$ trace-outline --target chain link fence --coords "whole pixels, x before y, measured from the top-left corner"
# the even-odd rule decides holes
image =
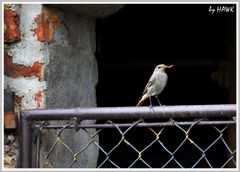
[[[78,157],[92,145],[97,146],[99,153],[97,168],[236,168],[236,149],[235,144],[236,126],[236,105],[206,105],[204,106],[174,106],[158,107],[154,108],[154,112],[150,111],[148,107],[100,108],[61,110],[39,110],[23,111],[21,115],[22,130],[21,163],[21,167],[34,167],[57,168],[54,163],[60,159],[54,159],[52,155],[59,145],[69,154],[71,154],[71,161],[65,168],[77,167],[82,168],[81,164],[78,163]],[[77,150],[66,143],[71,140],[71,136],[67,137],[61,137],[66,130],[72,130],[75,132],[84,132],[88,137],[89,142]],[[53,134],[54,142],[46,148],[44,152],[40,151],[43,145],[44,137],[50,130]],[[96,124],[82,124],[80,120],[93,119],[98,120]],[[55,120],[63,120],[62,124],[56,124]],[[24,145],[30,142],[33,143],[31,147]],[[89,128],[96,128],[95,132],[89,131]],[[32,158],[36,161],[32,163]],[[33,139],[29,137],[33,135]]]

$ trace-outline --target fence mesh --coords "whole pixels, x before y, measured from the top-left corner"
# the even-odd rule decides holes
[[[98,148],[99,154],[97,168],[231,168],[236,168],[236,149],[234,144],[230,144],[229,137],[235,137],[235,133],[230,132],[235,131],[235,118],[228,120],[217,120],[199,119],[181,120],[172,118],[168,120],[158,122],[155,120],[117,120],[99,121],[94,125],[79,125],[80,131],[75,131],[75,120],[66,120],[61,125],[57,125],[50,121],[44,121],[33,123],[35,127],[34,142],[39,146],[35,149],[42,149],[44,140],[44,135],[52,131],[54,135],[55,140],[52,145],[48,145],[44,152],[38,151],[39,156],[44,157],[38,159],[39,163],[44,167],[49,168],[56,168],[55,163],[58,159],[53,159],[52,156],[57,149],[55,148],[61,146],[69,154],[71,154],[71,160],[67,167],[82,167],[77,160],[92,144]],[[89,141],[78,150],[72,148],[66,143],[72,138],[70,136],[66,138],[62,136],[65,130],[71,130],[78,132],[84,132],[87,136]],[[89,131],[89,128],[96,128],[95,132]]]

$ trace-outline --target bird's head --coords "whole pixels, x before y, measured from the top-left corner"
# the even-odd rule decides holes
[[[172,65],[168,66],[164,64],[160,64],[156,66],[155,69],[156,70],[164,71],[166,68],[170,68],[174,66],[175,65]]]

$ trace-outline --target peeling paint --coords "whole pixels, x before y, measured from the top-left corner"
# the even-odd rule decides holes
[[[21,17],[20,20],[20,29],[22,33],[22,40],[16,44],[12,44],[10,49],[9,50],[8,54],[12,57],[13,63],[20,64],[25,65],[23,66],[28,66],[32,67],[33,66],[35,62],[43,63],[47,63],[48,51],[46,45],[38,41],[37,40],[36,36],[34,36],[34,34],[33,29],[36,28],[36,23],[35,25],[34,19],[40,14],[41,14],[42,9],[42,5],[40,4],[26,4],[21,7],[21,9],[19,13]],[[44,51],[41,50],[44,49]]]
[[[37,23],[37,28],[34,29],[34,33],[36,33],[38,40],[39,41],[44,42],[51,43],[54,41],[53,39],[56,28],[60,26],[61,23],[58,15],[55,13],[51,11],[47,10],[43,10],[40,16],[39,14],[35,19],[36,25]]]
[[[21,103],[21,107],[24,108],[30,108],[30,109],[39,107],[38,106],[38,102],[35,99],[35,95],[39,93],[39,91],[44,91],[46,88],[46,82],[44,81],[39,82],[38,78],[34,77],[28,78],[30,77],[22,78],[12,78],[5,76],[4,79],[4,88],[8,86],[10,87],[11,91],[14,91],[16,96],[22,97]]]
[[[8,54],[12,57],[13,63],[20,64],[31,67],[33,66],[35,62],[43,63],[47,63],[46,56],[47,58],[48,52],[49,51],[41,51],[42,47],[39,42],[34,42],[34,40],[30,38],[31,39],[25,39],[20,42],[14,46],[12,46],[8,53]]]
[[[9,77],[17,78],[18,77],[30,77],[34,76],[40,79],[41,81],[43,78],[42,72],[43,66],[43,65],[37,62],[36,61],[32,67],[27,67],[23,65],[16,64],[12,62],[12,58],[6,53],[4,53],[4,74],[8,76]]]

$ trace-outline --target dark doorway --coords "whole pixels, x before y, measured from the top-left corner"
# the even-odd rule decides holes
[[[236,103],[236,39],[236,5],[226,4],[228,5],[205,4],[128,4],[112,16],[98,20],[96,29],[97,35],[97,50],[96,54],[99,66],[99,81],[97,87],[97,103],[99,107],[124,106],[136,106],[138,99],[141,95],[146,83],[151,75],[155,66],[162,63],[176,65],[167,71],[169,78],[168,83],[163,93],[158,96],[163,105],[182,105],[205,104],[221,104]],[[224,6],[231,6],[235,8],[234,12],[216,12],[213,14],[209,12],[209,8],[217,8]],[[104,140],[101,144],[107,144],[109,132],[103,134]],[[209,131],[206,126],[205,130],[200,132]],[[147,106],[150,102],[147,102],[143,105]],[[172,133],[175,131],[168,131]]]

